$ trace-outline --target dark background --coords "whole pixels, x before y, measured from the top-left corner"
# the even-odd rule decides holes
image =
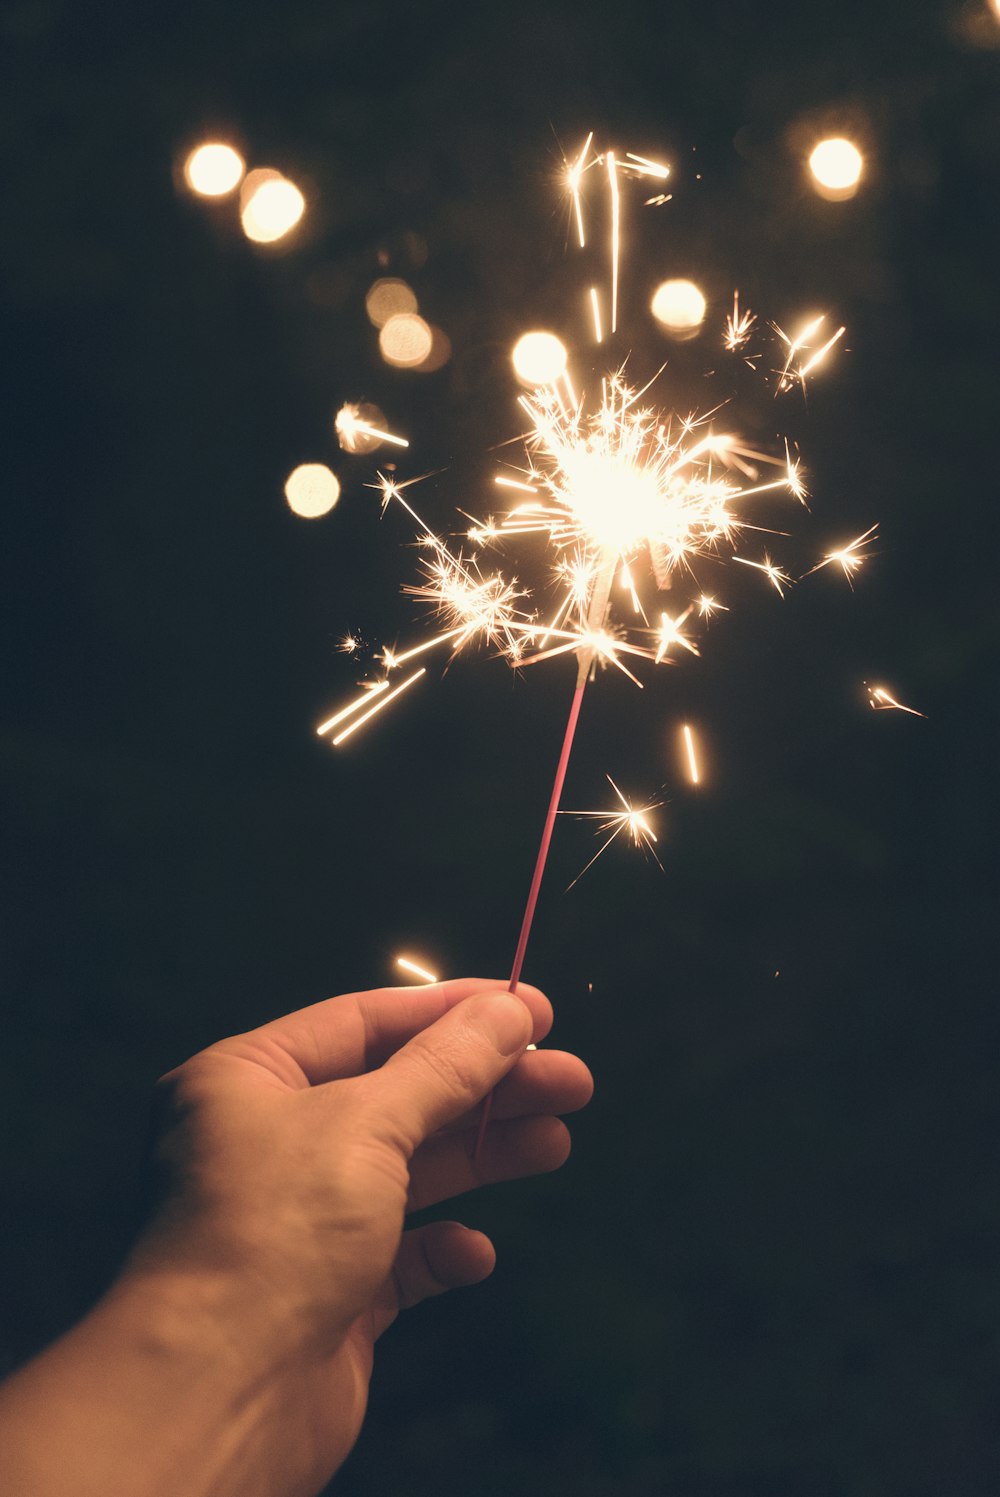
[[[392,954],[409,947],[450,975],[507,969],[573,676],[569,663],[513,676],[501,662],[465,657],[338,753],[311,726],[352,691],[358,668],[334,648],[345,627],[374,639],[413,636],[411,529],[364,488],[377,462],[339,453],[330,422],[343,398],[373,398],[413,441],[400,475],[444,469],[419,495],[433,522],[487,506],[496,446],[519,430],[508,358],[514,336],[536,322],[570,332],[591,262],[575,256],[557,171],[586,135],[674,162],[673,202],[641,211],[632,188],[622,353],[690,392],[711,365],[734,284],[764,321],[825,308],[850,331],[822,378],[766,416],[802,443],[813,499],[780,552],[794,572],[878,520],[883,540],[854,592],[828,569],[779,598],[742,578],[696,660],[647,676],[643,693],[611,672],[589,694],[566,797],[570,805],[603,805],[605,770],[640,796],[663,788],[663,872],[617,846],[568,896],[560,892],[593,850],[585,825],[561,822],[525,973],[554,997],[557,1042],[589,1060],[599,1087],[562,1174],[477,1195],[460,1210],[496,1237],[501,1261],[490,1284],[412,1312],[383,1345],[366,1432],[334,1489],[347,1497],[529,1494],[572,1497],[982,1497],[997,1490],[998,1193],[994,853],[996,834],[997,195],[1000,184],[1000,26],[985,0],[577,5],[349,3],[107,5],[27,0],[0,8],[4,241],[2,638],[5,888],[2,942],[2,1363],[11,1367],[80,1314],[113,1273],[132,1226],[150,1083],[205,1042],[328,993],[393,981]],[[263,251],[242,239],[232,200],[212,206],[183,192],[178,171],[189,147],[217,133],[302,183],[311,206],[292,241]],[[364,312],[365,289],[384,272],[405,276],[454,345],[451,363],[430,377],[387,370]],[[669,274],[695,276],[710,295],[709,333],[676,350],[655,334],[646,310],[653,285]],[[853,202],[824,203],[802,175],[806,143],[831,130],[856,136],[870,168]],[[345,489],[330,517],[303,523],[283,503],[284,475],[301,460],[329,461]],[[712,748],[712,782],[693,793],[667,750],[676,723],[690,715]],[[868,711],[863,681],[882,680],[927,718]]]

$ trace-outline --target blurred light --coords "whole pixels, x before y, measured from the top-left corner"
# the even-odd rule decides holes
[[[198,195],[209,197],[221,197],[233,191],[242,179],[245,169],[245,164],[241,156],[229,145],[219,142],[211,142],[200,146],[190,153],[184,165],[184,175],[190,189]]]
[[[391,316],[379,332],[379,344],[382,355],[387,363],[399,368],[415,368],[422,364],[431,352],[433,337],[430,327],[423,318],[415,313],[407,312]]]
[[[1000,0],[991,0],[991,7],[998,20],[1000,20]]]
[[[430,373],[438,370],[448,363],[451,357],[452,349],[451,342],[446,333],[435,325],[430,325],[431,347],[427,356],[418,367],[417,373]]]
[[[284,491],[288,505],[296,515],[308,519],[320,517],[330,512],[340,497],[341,488],[339,480],[329,468],[322,464],[308,463],[296,467],[290,474],[285,482]]]
[[[706,312],[706,299],[697,285],[687,279],[672,279],[661,283],[652,297],[651,308],[653,315],[667,331],[674,335],[691,336],[702,325]]]
[[[516,375],[525,384],[533,386],[555,383],[565,371],[567,363],[567,351],[564,345],[554,334],[544,331],[532,331],[522,336],[513,348],[512,361]]]
[[[381,328],[394,316],[409,313],[415,313],[418,308],[417,298],[411,287],[402,279],[391,277],[377,279],[368,290],[365,300],[367,314],[374,326]]]
[[[272,243],[284,237],[300,220],[305,209],[305,200],[300,190],[291,182],[272,169],[262,168],[248,174],[241,189],[241,221],[244,232],[249,239],[258,243]]]
[[[841,137],[824,139],[814,148],[809,158],[809,166],[817,192],[830,200],[843,200],[854,196],[858,189],[864,165],[862,154],[851,141]]]

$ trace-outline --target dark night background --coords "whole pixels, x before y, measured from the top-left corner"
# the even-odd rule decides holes
[[[780,598],[742,577],[695,660],[651,674],[642,693],[612,672],[588,696],[566,804],[602,804],[605,770],[638,794],[664,787],[663,873],[617,846],[569,895],[560,892],[592,851],[586,826],[562,821],[525,974],[554,997],[557,1043],[586,1057],[599,1087],[561,1175],[477,1194],[457,1212],[495,1235],[500,1263],[491,1283],[415,1310],[383,1343],[365,1435],[333,1489],[345,1497],[507,1497],[987,1497],[999,1484],[996,918],[997,196],[1000,185],[1000,23],[985,0],[842,0],[474,6],[395,0],[133,6],[23,0],[0,9],[4,246],[3,809],[2,1366],[11,1367],[72,1321],[107,1283],[129,1239],[152,1080],[208,1041],[329,993],[393,981],[392,954],[411,947],[452,975],[508,968],[573,674],[553,664],[516,679],[501,662],[464,657],[339,754],[313,736],[312,724],[350,693],[358,669],[334,647],[346,627],[376,639],[412,630],[410,528],[364,488],[378,462],[340,453],[330,423],[342,399],[373,398],[413,441],[400,475],[444,469],[420,491],[429,518],[486,507],[496,445],[518,431],[508,349],[532,323],[571,333],[590,261],[574,254],[556,172],[585,135],[674,162],[673,202],[631,212],[622,352],[695,394],[735,286],[764,320],[826,308],[850,333],[820,378],[761,417],[801,442],[813,496],[780,553],[794,571],[878,520],[882,541],[854,590],[827,569]],[[296,236],[271,250],[243,240],[232,199],[213,205],[186,194],[178,170],[191,145],[216,134],[301,182],[311,206]],[[364,310],[364,291],[383,273],[405,276],[454,347],[446,369],[425,377],[386,368]],[[823,202],[803,177],[804,141],[842,131],[859,139],[870,169],[853,202]],[[709,293],[709,332],[678,348],[653,331],[648,294],[665,275],[693,275]],[[344,482],[340,506],[319,522],[297,520],[281,497],[286,472],[305,460],[330,462]],[[701,724],[714,761],[711,783],[696,794],[676,772],[669,736],[685,716]],[[868,711],[863,681],[883,680],[927,718]]]

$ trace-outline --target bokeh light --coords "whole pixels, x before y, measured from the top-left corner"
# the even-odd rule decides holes
[[[430,350],[427,356],[418,367],[417,373],[432,373],[442,368],[450,360],[452,351],[451,341],[448,336],[441,328],[432,324],[430,328],[432,342]]]
[[[689,337],[694,335],[704,320],[707,306],[706,298],[696,284],[687,279],[671,279],[661,283],[653,295],[651,309],[653,315],[665,330],[675,337]]]
[[[222,197],[234,191],[243,177],[246,165],[239,153],[229,145],[221,142],[209,142],[201,145],[191,152],[184,163],[184,175],[189,188],[198,195],[208,197]]]
[[[248,174],[241,190],[241,221],[244,232],[251,241],[258,243],[273,243],[287,235],[301,219],[305,209],[305,197],[294,184],[272,169],[260,168]]]
[[[370,320],[374,326],[381,328],[394,316],[417,312],[418,308],[417,298],[411,287],[402,279],[394,277],[385,277],[375,281],[369,289],[365,298],[366,311]]]
[[[526,385],[535,386],[555,383],[565,371],[567,363],[567,351],[560,339],[550,332],[538,330],[523,335],[516,344],[512,353],[513,367],[518,378]]]
[[[391,316],[380,330],[379,343],[381,353],[387,363],[400,368],[415,368],[421,365],[431,353],[433,342],[432,332],[426,321],[416,313],[408,312]]]
[[[309,519],[320,517],[330,512],[340,497],[341,487],[337,476],[324,464],[308,463],[297,466],[289,475],[285,482],[284,491],[288,505],[297,516]]]
[[[809,158],[809,166],[815,189],[823,196],[830,200],[843,200],[854,196],[858,189],[864,166],[864,159],[858,148],[848,139],[841,137],[830,137],[816,144]]]

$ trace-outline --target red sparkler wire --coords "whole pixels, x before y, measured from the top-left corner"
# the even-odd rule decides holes
[[[581,672],[583,678],[576,687],[571,703],[562,746],[556,770],[552,791],[521,926],[508,988],[509,992],[516,993],[537,903],[556,817],[558,811],[569,760],[586,684],[586,675]],[[491,1091],[483,1102],[473,1157],[478,1160],[489,1121],[493,1095]]]

